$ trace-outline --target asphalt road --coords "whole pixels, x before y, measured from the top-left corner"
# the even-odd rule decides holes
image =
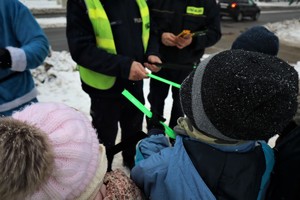
[[[300,19],[300,8],[296,9],[289,9],[287,10],[275,8],[276,9],[271,9],[263,10],[260,17],[257,21],[253,21],[249,19],[245,19],[241,22],[236,22],[229,18],[222,18],[221,24],[222,32],[222,38],[218,43],[211,47],[206,49],[207,54],[218,52],[223,50],[230,49],[232,43],[237,36],[249,28],[255,25],[263,25],[268,23],[272,23],[296,18],[296,19]],[[68,51],[67,39],[66,38],[65,28],[48,28],[44,29],[47,36],[48,36],[52,49],[56,51],[60,51],[64,50]],[[283,43],[280,43],[280,48],[278,56],[284,60],[290,63],[295,63],[300,60],[300,48],[289,46]]]
[[[237,36],[249,28],[256,25],[264,25],[268,23],[272,23],[281,21],[286,20],[295,19],[300,19],[300,9],[296,10],[271,10],[263,11],[258,21],[253,21],[250,19],[245,19],[241,22],[236,22],[229,18],[222,18],[221,24],[222,26],[222,38],[218,43],[211,47],[206,49],[206,53],[210,54],[221,51],[226,49],[230,49],[232,43]],[[280,47],[279,52],[277,56],[290,63],[295,63],[300,60],[300,48],[290,46],[284,43],[280,42]]]

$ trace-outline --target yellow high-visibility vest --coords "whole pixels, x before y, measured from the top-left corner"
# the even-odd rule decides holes
[[[94,31],[96,39],[97,47],[101,48],[112,54],[117,54],[113,36],[111,26],[105,11],[100,1],[101,0],[84,0],[87,7],[89,17],[91,21]],[[115,84],[116,77],[103,74],[90,70],[83,66],[78,65],[81,78],[83,82],[92,87],[103,90],[111,88]],[[136,0],[139,7],[142,20],[142,39],[145,52],[146,51],[150,34],[150,23],[149,10],[147,4],[145,0]]]

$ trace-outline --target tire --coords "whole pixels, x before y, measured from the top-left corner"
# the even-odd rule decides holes
[[[253,21],[257,21],[260,16],[260,13],[258,12],[256,13],[251,17]]]
[[[239,22],[243,20],[243,15],[240,11],[235,18],[236,21]]]

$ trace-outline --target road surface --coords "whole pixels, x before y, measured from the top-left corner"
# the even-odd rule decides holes
[[[246,19],[241,22],[236,22],[229,18],[222,18],[221,24],[222,32],[222,38],[218,43],[211,47],[206,49],[206,53],[210,54],[213,53],[228,49],[230,49],[232,43],[237,36],[249,28],[255,25],[264,25],[264,24],[277,22],[285,20],[295,19],[300,19],[300,9],[278,10],[278,8],[275,10],[263,10],[260,17],[257,21],[253,21],[249,19]],[[49,39],[52,49],[56,51],[61,51],[63,50],[68,51],[67,39],[66,38],[65,27],[61,28],[50,28],[44,29]],[[278,56],[284,60],[290,63],[295,63],[300,60],[300,48],[292,47],[287,45],[283,43],[280,43],[280,48]]]

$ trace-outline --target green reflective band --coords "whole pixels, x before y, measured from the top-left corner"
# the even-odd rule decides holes
[[[141,13],[140,11],[142,18],[144,17],[148,17],[149,13],[149,10],[145,3],[146,2],[138,1],[136,2],[140,5],[140,9]]]
[[[176,83],[173,82],[168,80],[155,75],[149,73],[148,75],[149,77],[165,83],[175,87],[179,88],[182,86],[180,84]]]
[[[165,130],[165,132],[170,138],[175,139],[176,139],[176,135],[174,131],[172,130],[174,129],[172,129],[164,123],[160,121],[160,125],[161,124],[164,126]]]
[[[90,70],[79,65],[76,66],[79,68],[80,75],[83,82],[94,88],[99,89],[105,90],[110,88],[113,87],[116,77],[114,77],[106,75],[100,73],[96,73]],[[90,74],[93,74],[93,76],[90,76]]]
[[[186,13],[188,14],[199,15],[203,15],[204,13],[204,7],[198,7],[188,6],[186,9]]]
[[[105,48],[107,52],[114,54],[116,54],[115,46],[114,41],[114,40],[109,39],[105,39],[101,38],[98,36],[96,36],[97,45],[98,43],[99,45],[100,46],[105,47],[107,48]]]
[[[105,13],[102,13],[100,9],[95,8],[94,10],[94,8],[90,8],[89,10],[88,8],[88,14],[90,18],[90,19],[105,18]]]
[[[142,103],[131,94],[128,90],[124,89],[122,93],[127,99],[131,102],[139,109],[148,117],[151,118],[152,116],[152,112],[145,107]]]
[[[125,88],[122,93],[127,99],[131,102],[139,109],[148,117],[151,118],[152,116],[152,112],[148,109],[138,100],[128,91]],[[165,133],[171,138],[175,139],[176,137],[176,136],[173,130],[168,126],[164,123],[160,121],[160,125],[161,124],[163,125],[165,129]]]
[[[144,47],[144,51],[146,52],[148,45],[148,43],[150,35],[150,18],[149,9],[147,5],[146,1],[142,0],[137,0],[137,3],[139,7],[141,16],[142,18],[142,39]]]

